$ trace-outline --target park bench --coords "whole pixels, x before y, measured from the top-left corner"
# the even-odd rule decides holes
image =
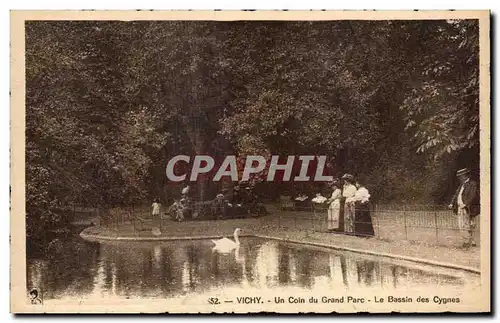
[[[312,205],[312,210],[314,215],[326,214],[327,211],[329,207],[330,203],[326,203],[311,203]]]
[[[295,206],[294,201],[293,201],[291,196],[280,195],[280,207],[283,211],[288,209],[290,210],[294,210],[295,208]]]
[[[214,211],[217,209],[215,208],[213,200],[209,200],[205,201],[199,201],[194,203],[193,218],[193,219],[197,219],[206,218],[207,216],[208,215],[213,218],[215,214],[214,215]]]

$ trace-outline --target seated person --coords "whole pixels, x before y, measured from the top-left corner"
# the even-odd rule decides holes
[[[225,198],[225,196],[222,192],[218,194],[217,194],[215,198],[212,202],[212,215],[215,219],[219,217],[222,217],[224,213],[224,209],[227,202]]]
[[[180,202],[179,200],[174,200],[173,204],[169,207],[166,213],[170,214],[174,216],[173,220],[177,221],[181,221],[184,220],[184,215],[183,206]]]
[[[300,194],[302,195],[298,195],[294,200],[299,202],[303,202],[307,200],[308,198],[308,196],[304,194]]]
[[[325,197],[320,194],[322,193],[317,193],[315,197],[312,200],[313,203],[321,204],[325,203],[328,199]]]
[[[257,195],[253,193],[251,187],[247,187],[245,190],[245,196],[244,200],[245,206],[247,209],[248,214],[254,214],[254,216],[256,216],[267,215],[268,213],[265,207],[259,200]]]
[[[239,186],[235,186],[233,190],[233,194],[232,199],[230,204],[232,205],[233,211],[233,217],[236,216],[241,216],[247,213],[244,201],[244,196],[242,192],[241,193],[240,188]]]
[[[184,197],[179,200],[174,200],[174,202],[169,208],[167,211],[170,214],[174,214],[175,218],[173,218],[177,221],[183,221],[186,217],[190,218],[192,213],[192,209],[190,206],[190,202],[188,198]]]
[[[306,194],[300,194],[294,198],[294,205],[297,210],[309,210],[311,205],[310,204],[311,201],[310,200],[308,195]]]
[[[192,217],[193,209],[193,204],[191,200],[188,196],[183,196],[180,201],[181,204],[183,208],[184,214],[186,216],[190,218]]]
[[[212,202],[212,213],[214,217],[219,218],[232,218],[234,209],[232,203],[230,203],[231,199],[228,189],[223,189],[216,197]]]

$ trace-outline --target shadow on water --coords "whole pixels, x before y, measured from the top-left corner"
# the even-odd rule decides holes
[[[28,268],[27,275],[28,288],[36,288],[42,291],[44,299],[83,298],[163,298],[175,297],[189,293],[202,293],[227,287],[244,289],[297,288],[312,290],[327,287],[333,289],[352,290],[358,288],[396,290],[410,285],[422,287],[437,286],[461,286],[471,281],[479,281],[479,277],[465,275],[448,271],[406,266],[393,263],[381,258],[374,258],[332,250],[313,248],[254,238],[243,239],[240,247],[227,254],[212,251],[212,241],[132,242],[117,242],[95,243],[83,240],[77,234],[73,233],[59,238],[57,247],[49,242],[31,249],[27,261]]]

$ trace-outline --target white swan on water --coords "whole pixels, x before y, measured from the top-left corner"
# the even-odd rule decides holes
[[[227,253],[240,246],[239,235],[242,229],[238,228],[234,230],[234,241],[231,240],[225,237],[217,240],[212,240],[212,241],[215,245],[213,248],[214,251],[217,251],[223,253]]]

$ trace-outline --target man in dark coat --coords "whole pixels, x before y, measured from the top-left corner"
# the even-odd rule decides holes
[[[456,191],[449,206],[458,217],[459,228],[464,239],[464,246],[476,246],[473,235],[476,224],[476,216],[479,215],[479,190],[478,183],[470,178],[470,173],[468,169],[464,168],[457,171],[457,176],[459,179],[461,184]]]

